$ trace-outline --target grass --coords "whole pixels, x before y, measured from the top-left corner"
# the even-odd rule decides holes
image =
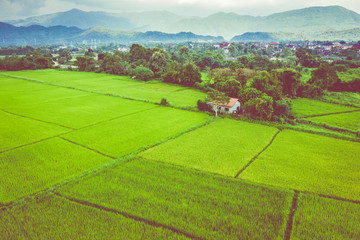
[[[154,108],[154,105],[145,103],[107,96],[93,94],[89,95],[75,97],[71,97],[64,99],[44,102],[40,104],[12,107],[7,109],[13,112],[38,119],[59,124],[76,129],[99,122],[143,111]]]
[[[62,127],[41,122],[16,116],[2,111],[0,111],[0,152],[6,150],[17,147],[37,141],[69,131],[70,130]]]
[[[260,183],[311,192],[355,200],[360,200],[360,191],[359,187],[360,177],[358,173],[360,168],[360,154],[359,156],[360,143],[345,141],[306,133],[296,132],[289,130],[283,130],[277,137],[270,147],[255,160],[240,176],[240,178],[249,180]]]
[[[295,214],[291,239],[360,239],[360,223],[359,219],[360,213],[360,205],[348,202],[344,202],[326,198],[319,197],[314,195],[308,195],[300,194],[298,204],[298,208]]]
[[[166,229],[149,225],[145,223],[126,218],[118,214],[108,212],[84,205],[78,204],[59,197],[50,195],[41,197],[33,200],[25,205],[17,206],[12,209],[8,212],[2,214],[0,220],[0,236],[5,239],[189,239],[183,236]]]
[[[60,193],[78,199],[83,200],[147,219],[179,229],[204,239],[281,239],[284,235],[288,211],[291,204],[291,193],[285,190],[279,190],[246,184],[238,180],[192,171],[177,167],[140,159],[137,159],[101,173],[96,176],[84,180],[76,184],[60,189]]]
[[[89,95],[89,93],[86,93],[69,89],[46,85],[22,80],[9,77],[5,77],[0,74],[0,108],[4,109],[8,109],[12,107],[24,107],[30,105],[35,105],[40,104],[44,102],[57,100],[60,101],[64,99]]]
[[[58,183],[66,179],[97,167],[112,160],[92,151],[57,138],[51,139],[0,154],[0,202],[5,203],[9,202],[30,194],[34,193]]]
[[[171,108],[159,107],[154,109],[110,121],[87,128],[68,134],[64,135],[65,138],[70,140],[92,148],[115,157],[119,157],[149,146],[153,145],[163,140],[176,135],[181,132],[185,131],[190,128],[203,124],[208,119],[208,115],[200,113],[185,111]]]
[[[197,169],[221,174],[229,176],[235,176],[239,170],[243,167],[258,153],[266,146],[277,131],[277,129],[261,125],[227,119],[223,119],[201,128],[183,135],[177,138],[143,152],[141,156],[148,159],[155,160]]]
[[[343,112],[349,111],[358,110],[358,108],[351,107],[339,105],[340,104],[334,104],[311,99],[303,98],[300,98],[292,100],[292,112],[298,117],[302,117],[318,115]]]
[[[347,82],[352,81],[356,79],[360,79],[360,68],[351,68],[344,72],[337,72],[338,75],[342,82]]]
[[[318,123],[324,123],[330,126],[338,128],[346,129],[351,131],[354,132],[360,131],[360,111],[358,112],[347,113],[330,115],[325,116],[308,118],[310,121]]]
[[[65,86],[69,86],[90,91],[94,91],[103,93],[119,95],[124,97],[153,102],[160,103],[162,98],[166,98],[172,105],[180,107],[195,107],[198,99],[202,99],[205,98],[206,94],[197,90],[172,84],[168,84],[156,81],[145,82],[131,79],[129,76],[119,76],[104,74],[100,74],[85,72],[76,72],[51,70],[46,70],[28,71],[10,72],[6,72],[6,74],[27,78],[39,80]],[[179,90],[187,90],[181,94],[178,93]]]
[[[359,93],[345,92],[328,92],[326,95],[322,96],[322,100],[325,101],[332,103],[342,104],[343,105],[347,105],[360,108],[360,95]]]

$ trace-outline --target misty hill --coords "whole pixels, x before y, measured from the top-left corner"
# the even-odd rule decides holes
[[[248,32],[241,35],[236,36],[231,39],[231,42],[246,42],[252,41],[275,42],[280,42],[306,40],[331,41],[339,41],[343,40],[348,41],[356,41],[360,40],[360,28],[353,28],[353,29],[337,31],[323,31],[317,32],[299,33],[277,32]]]
[[[75,43],[81,43],[85,41],[89,42],[106,43],[112,42],[127,43],[137,42],[141,43],[147,42],[176,43],[189,41],[198,42],[217,42],[224,41],[223,37],[218,37],[197,35],[190,32],[182,32],[174,34],[170,34],[152,31],[144,32],[130,31],[114,30],[101,27],[95,27],[87,30],[83,30],[75,27],[58,26],[50,27],[45,27],[37,25],[34,25],[26,27],[18,27],[5,23],[0,23],[0,45],[30,45],[53,44],[60,44],[72,42]]]
[[[282,32],[305,33],[317,31],[337,31],[355,28],[360,26],[360,15],[348,9],[338,6],[331,6],[327,7],[313,7],[278,13],[263,17],[257,17],[246,15],[240,15],[233,13],[225,13],[221,12],[205,17],[187,17],[178,15],[165,11],[154,11],[139,13],[119,13],[93,12],[86,12],[75,9],[65,12],[29,18],[24,20],[12,21],[8,22],[17,26],[27,26],[35,24],[49,27],[55,25],[74,26],[82,29],[86,29],[97,26],[113,29],[117,29],[141,31],[158,31],[171,33],[184,32],[192,32],[196,34],[218,36],[223,36],[227,39],[248,32]]]

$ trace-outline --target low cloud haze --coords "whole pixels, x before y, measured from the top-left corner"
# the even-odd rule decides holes
[[[182,15],[205,16],[221,11],[226,12],[232,12],[243,15],[263,16],[278,12],[314,6],[320,6],[339,5],[354,11],[360,14],[360,1],[356,0],[310,0],[302,1],[274,0],[224,0],[220,1],[216,0],[155,0],[151,1],[147,0],[104,0],[102,1],[88,0],[0,0],[0,20],[10,20],[17,19],[69,10],[73,8],[78,8],[82,10],[89,11],[123,12],[142,11],[167,10]]]

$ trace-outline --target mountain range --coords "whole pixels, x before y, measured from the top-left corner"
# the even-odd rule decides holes
[[[200,35],[222,36],[228,40],[235,36],[243,34],[247,32],[284,32],[296,34],[313,34],[317,32],[330,32],[346,30],[360,27],[360,15],[355,12],[339,6],[329,6],[327,7],[313,7],[283,12],[261,17],[220,12],[206,17],[196,17],[182,16],[165,11],[160,11],[124,13],[91,12],[87,12],[77,9],[73,9],[69,11],[33,17],[21,20],[7,21],[7,23],[17,26],[23,26],[40,25],[46,27],[58,26],[75,27],[84,30],[96,27],[103,27],[109,29],[120,29],[126,31],[157,31],[169,33],[190,32]]]
[[[130,43],[174,43],[191,41],[194,42],[219,42],[224,41],[224,37],[217,37],[197,35],[190,32],[181,32],[176,34],[172,34],[154,31],[141,32],[133,31],[113,30],[100,27],[95,27],[85,30],[75,27],[58,26],[46,27],[38,25],[33,25],[26,27],[22,26],[18,27],[5,23],[0,23],[0,46],[19,45],[34,45],[53,44],[76,43],[81,43],[85,41],[89,43],[106,43],[115,42],[127,44]]]

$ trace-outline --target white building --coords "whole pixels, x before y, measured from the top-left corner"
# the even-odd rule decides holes
[[[228,114],[239,113],[241,108],[241,104],[239,100],[240,99],[234,98],[230,98],[229,102],[225,104],[218,104],[214,101],[209,103],[211,105],[215,112],[224,113]]]

